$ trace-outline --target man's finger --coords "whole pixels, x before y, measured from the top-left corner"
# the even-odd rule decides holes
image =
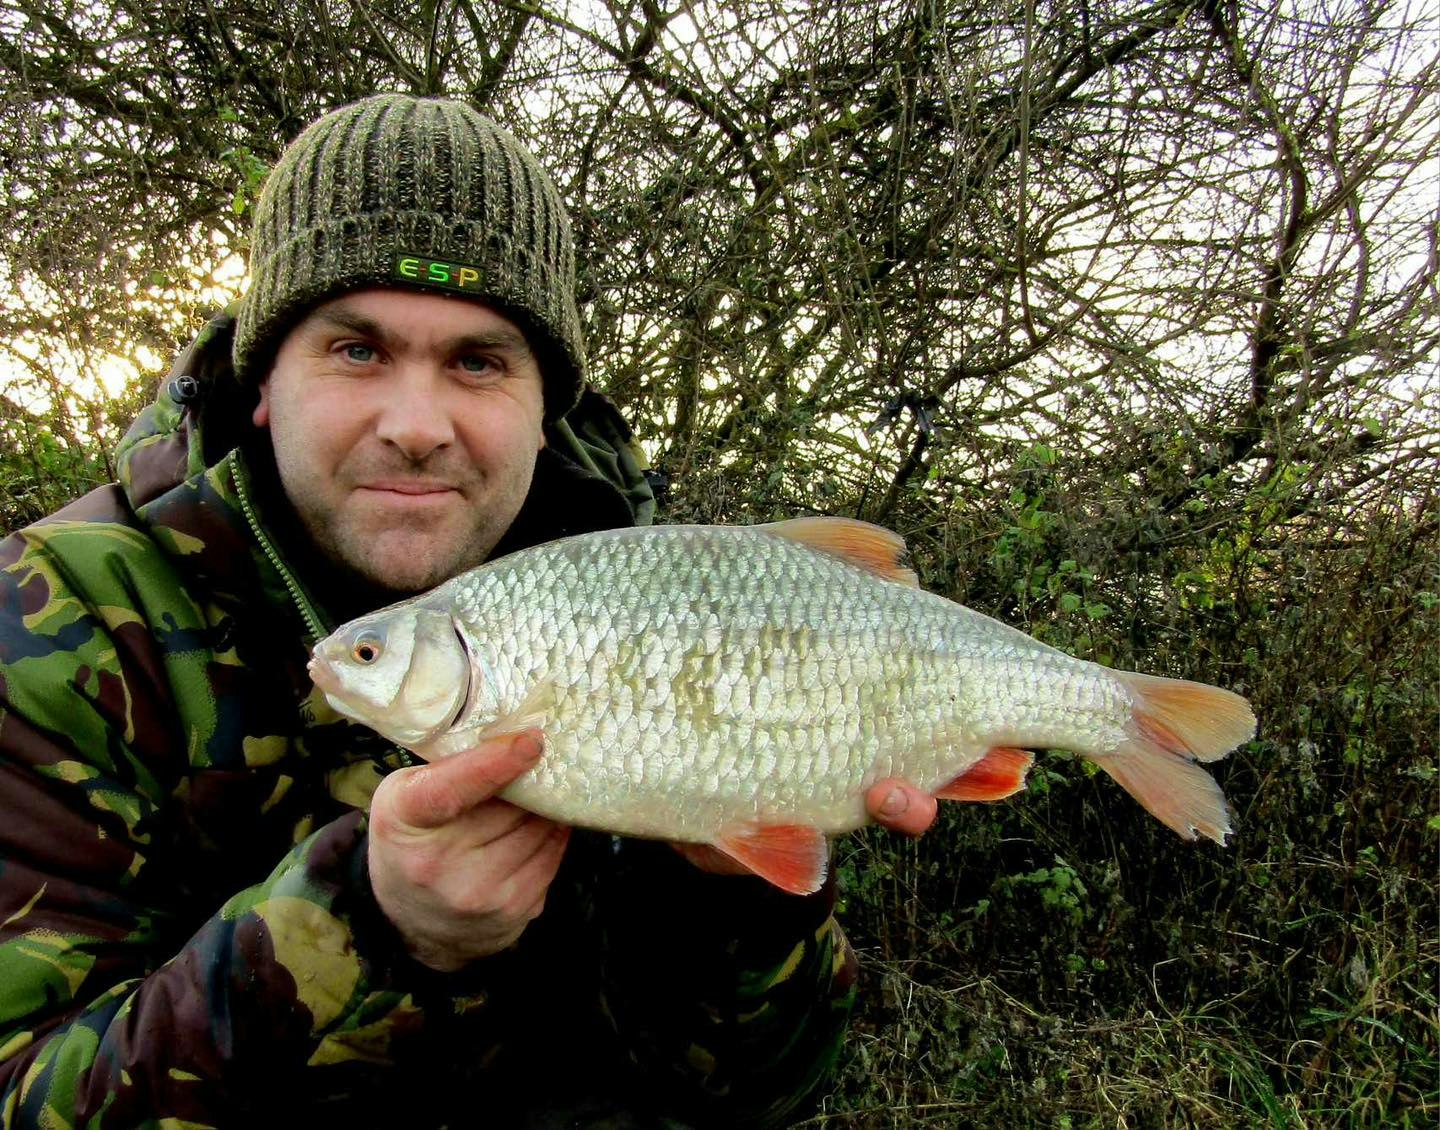
[[[537,892],[541,898],[555,876],[563,859],[570,836],[570,828],[563,825],[553,825],[550,832],[531,855],[516,867],[510,878],[517,890],[531,890]]]
[[[487,841],[483,845],[485,852],[485,865],[487,872],[498,875],[510,875],[522,867],[537,854],[547,849],[562,832],[569,832],[567,827],[516,809],[525,818],[501,835]]]
[[[530,729],[517,734],[500,736],[483,742],[474,748],[423,766],[393,774],[395,780],[389,800],[394,819],[415,829],[436,828],[449,823],[463,812],[489,799],[535,764],[544,748],[540,730]]]
[[[545,895],[562,862],[568,842],[570,829],[564,825],[553,825],[537,844],[530,845],[524,858],[513,860],[503,869],[497,868],[497,877],[489,889],[490,909],[495,913],[530,921],[529,908],[543,906]]]
[[[889,779],[875,783],[866,793],[866,807],[873,819],[891,830],[905,835],[918,836],[927,830],[935,820],[938,808],[936,799],[901,780]]]

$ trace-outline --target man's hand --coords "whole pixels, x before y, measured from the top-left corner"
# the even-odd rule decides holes
[[[511,946],[543,908],[546,892],[559,867],[570,829],[493,798],[494,794],[536,764],[544,746],[538,730],[489,739],[471,750],[425,765],[399,770],[384,778],[374,794],[370,813],[368,862],[372,887],[379,906],[400,933],[412,957],[433,969],[449,972]]]

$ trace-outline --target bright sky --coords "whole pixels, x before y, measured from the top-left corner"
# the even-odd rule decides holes
[[[74,406],[119,397],[138,377],[162,371],[173,359],[140,345],[128,356],[94,352],[81,342],[31,335],[0,343],[0,394],[22,407],[38,413],[45,411],[52,397],[52,381],[37,376],[37,372],[54,378],[54,383],[71,391],[68,398]],[[204,309],[218,309],[230,301],[244,287],[245,263],[241,256],[229,253],[213,265],[192,265],[190,279],[208,279],[207,284],[178,289],[144,291],[133,282],[122,301],[172,307],[182,302]],[[36,294],[22,282],[19,286],[20,295],[39,316],[44,317],[64,296]],[[86,413],[77,412],[76,428],[87,430]]]
[[[89,354],[81,343],[30,339],[0,344],[0,392],[23,404],[40,407],[50,391],[27,370],[26,360],[58,376],[79,402],[118,395],[140,374],[161,370],[170,359],[141,350],[131,357]],[[765,54],[782,66],[789,50],[783,24],[751,26],[724,4],[697,0],[669,20],[661,40],[683,65],[702,77],[736,73],[736,53],[750,52],[750,61],[763,70]],[[212,270],[197,268],[191,277],[209,276],[214,285],[177,291],[143,292],[136,287],[118,301],[172,305],[179,301],[213,307],[221,304],[243,288],[244,264],[232,254]],[[1100,249],[1100,268],[1089,277],[1112,281],[1102,289],[1115,289],[1114,302],[1124,303],[1128,280],[1175,268],[1153,261],[1144,248]],[[1215,346],[1213,339],[1184,337],[1158,347],[1155,357],[1173,364],[1201,360],[1200,353]],[[600,22],[611,18],[604,7],[579,0],[562,7],[577,26],[599,29]],[[1227,228],[1225,218],[1173,217],[1167,234],[1205,235],[1210,227]],[[1412,179],[1404,195],[1388,203],[1407,215],[1415,215],[1411,193],[1436,193],[1440,178],[1432,174]],[[537,121],[545,121],[559,91],[538,83],[524,100]],[[1425,256],[1424,239],[1390,242],[1413,249],[1408,258],[1375,267],[1392,275],[1402,275]],[[1243,370],[1244,342],[1232,342],[1225,351]],[[1423,59],[1379,61],[1407,70],[1424,66]],[[1357,81],[1347,93],[1347,100],[1362,100],[1368,87]],[[44,315],[44,303],[20,288],[21,298]],[[1256,154],[1257,168],[1271,168],[1272,153]],[[643,335],[649,316],[637,311],[636,333]],[[1367,217],[1372,234],[1378,234],[1377,215]],[[1084,230],[1071,231],[1072,241],[1083,238]],[[1214,357],[1201,363],[1214,372]],[[64,298],[46,296],[52,304]],[[1095,244],[1103,243],[1097,228]],[[1415,378],[1432,384],[1427,375]]]

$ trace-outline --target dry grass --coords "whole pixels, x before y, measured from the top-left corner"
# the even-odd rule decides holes
[[[1203,1010],[1175,1014],[1137,1003],[1128,1016],[1083,1020],[1038,1009],[990,976],[966,980],[918,962],[883,962],[867,956],[867,995],[842,1061],[836,1093],[806,1126],[875,1128],[897,1126],[1210,1127],[1432,1126],[1437,1118],[1434,994],[1421,993],[1412,1007],[1381,997],[1408,996],[1418,987],[1410,980],[1372,981],[1366,998],[1342,1020],[1316,1017],[1318,1036],[1275,1045],[1269,1031],[1247,1029],[1244,998],[1210,1002]],[[1377,1014],[1403,1008],[1429,1033],[1429,1046],[1411,1045],[1405,1071],[1397,1071],[1403,1036]],[[1400,1075],[1431,1080],[1428,1093],[1418,1091]]]

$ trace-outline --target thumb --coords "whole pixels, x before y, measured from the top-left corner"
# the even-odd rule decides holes
[[[543,735],[539,730],[529,729],[518,733],[502,735],[483,741],[473,748],[425,765],[400,770],[386,778],[380,786],[386,792],[382,803],[388,806],[390,819],[414,829],[431,829],[447,824],[464,812],[489,799],[534,766],[543,752]],[[376,800],[381,801],[381,792],[377,789]]]
[[[893,831],[915,837],[926,831],[935,820],[937,813],[937,802],[934,797],[915,788],[907,782],[896,778],[889,778],[872,785],[866,795],[866,808],[873,819]]]

